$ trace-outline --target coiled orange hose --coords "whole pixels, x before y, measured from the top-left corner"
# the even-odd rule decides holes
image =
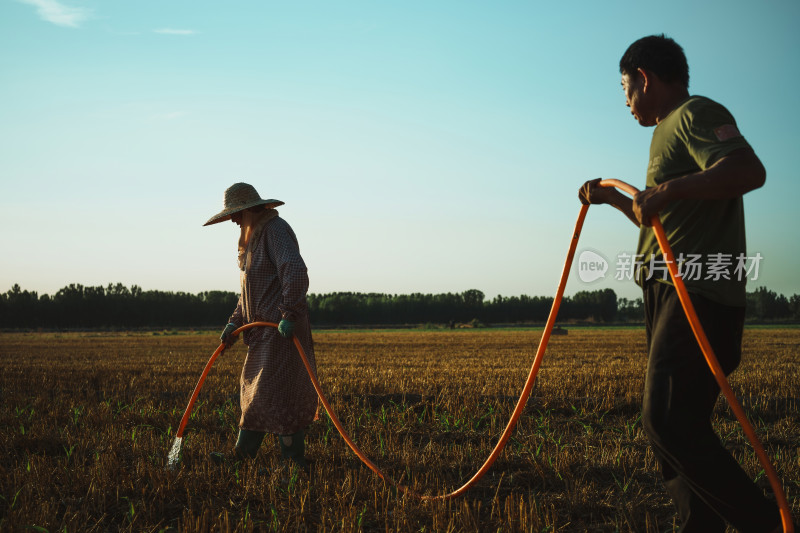
[[[577,220],[555,297],[531,368],[519,399],[509,421],[494,448],[484,463],[472,477],[458,489],[446,494],[432,496],[419,494],[393,480],[368,458],[351,439],[326,398],[299,341],[293,337],[295,345],[316,391],[332,422],[348,445],[367,467],[400,491],[422,500],[447,500],[464,494],[490,469],[509,439],[522,413],[533,388],[562,300],[578,241],[589,206],[582,205]],[[683,283],[679,276],[674,261],[668,265],[684,309],[713,374],[752,445],[768,477],[780,509],[784,531],[788,533],[794,532],[788,504],[779,479],[744,412],[731,389],[703,331]],[[192,395],[179,427],[170,457],[174,456],[176,461],[183,433],[194,403],[211,366],[226,346],[221,343],[209,360]],[[652,223],[665,260],[669,261],[674,258],[658,217],[654,215]],[[602,180],[599,186],[615,186],[633,195],[639,190],[619,180]],[[233,331],[234,336],[251,327],[278,327],[274,322],[252,322]]]

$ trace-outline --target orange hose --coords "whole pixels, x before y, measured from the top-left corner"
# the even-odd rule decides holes
[[[293,336],[293,340],[314,387],[332,422],[348,445],[364,464],[384,480],[402,492],[423,500],[446,500],[462,495],[485,474],[496,460],[509,439],[530,395],[548,343],[563,296],[564,291],[582,227],[589,205],[584,205],[581,209],[570,245],[567,258],[563,267],[559,286],[530,371],[522,392],[510,419],[498,442],[482,466],[463,486],[452,492],[438,496],[421,495],[398,483],[388,476],[364,454],[352,440],[338,418],[324,394],[299,341]],[[181,437],[196,398],[210,368],[218,356],[226,347],[221,343],[208,362],[193,393],[176,435],[176,440]],[[237,329],[231,334],[235,336],[241,332],[252,327],[272,327],[277,328],[277,324],[270,322],[252,322]]]
[[[682,278],[679,274],[676,262],[662,225],[658,216],[654,215],[651,220],[652,226],[683,308],[709,367],[713,375],[752,446],[768,478],[780,510],[783,528],[785,533],[793,533],[794,529],[789,506],[779,478],[752,426],[729,384],[702,327]],[[612,186],[634,195],[640,191],[621,180],[603,180],[598,184],[605,187]]]
[[[184,414],[179,425],[178,431],[176,433],[176,439],[182,438],[183,432],[190,416],[194,404],[198,396],[200,390],[208,374],[210,369],[217,358],[225,348],[225,344],[220,344],[207,363],[195,388],[191,396]]]
[[[471,479],[455,491],[437,496],[421,495],[404,486],[400,485],[387,475],[365,455],[351,439],[328,402],[296,337],[294,341],[319,397],[335,426],[354,453],[374,472],[383,479],[401,491],[422,500],[446,500],[462,495],[480,479],[490,468],[497,458],[509,439],[530,395],[558,312],[579,236],[588,206],[584,206],[578,219],[566,262],[563,269],[560,284],[531,369],[521,395],[509,421],[498,442],[484,463]],[[255,323],[244,326],[264,325],[276,327],[273,323]]]
[[[345,441],[362,462],[385,481],[396,487],[400,491],[422,500],[446,500],[462,495],[470,488],[490,469],[509,439],[522,413],[533,388],[560,306],[582,228],[589,206],[582,205],[577,220],[555,297],[533,363],[519,399],[508,423],[488,458],[475,474],[459,488],[449,493],[435,496],[421,495],[399,484],[386,474],[365,455],[351,439],[327,400],[299,341],[293,337],[295,345],[317,393],[331,420]],[[759,459],[766,472],[778,503],[785,533],[794,533],[788,504],[779,479],[730,387],[706,338],[682,281],[677,274],[677,268],[673,261],[669,267],[682,304],[714,376],[754,448]],[[181,437],[192,408],[208,372],[219,354],[226,348],[221,343],[208,362],[193,393],[176,435],[176,439]],[[673,257],[658,217],[653,216],[653,227],[665,258],[669,260]],[[599,186],[613,186],[635,195],[639,190],[620,180],[602,180]],[[247,329],[254,327],[278,327],[275,322],[252,322],[233,331],[234,336]]]

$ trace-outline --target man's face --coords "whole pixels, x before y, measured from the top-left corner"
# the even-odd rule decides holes
[[[645,76],[639,73],[632,75],[626,74],[622,74],[622,85],[626,100],[626,106],[630,108],[632,113],[641,126],[653,126],[657,123],[652,114],[645,91],[646,80]]]

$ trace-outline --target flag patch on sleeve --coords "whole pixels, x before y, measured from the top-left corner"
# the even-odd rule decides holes
[[[725,141],[732,138],[741,137],[741,134],[736,126],[732,124],[727,124],[714,129],[715,134],[719,141]]]

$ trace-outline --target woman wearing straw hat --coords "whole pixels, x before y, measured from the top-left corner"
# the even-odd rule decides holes
[[[237,339],[230,334],[244,324],[260,321],[279,323],[279,328],[250,328],[243,333],[243,340],[248,348],[240,379],[240,402],[242,411],[234,456],[240,459],[255,457],[266,433],[276,433],[283,458],[309,471],[304,455],[305,428],[316,418],[318,407],[317,394],[291,338],[297,337],[312,367],[316,369],[306,298],[308,283],[307,269],[299,251],[297,239],[290,225],[280,217],[274,208],[284,203],[273,199],[262,199],[252,185],[237,183],[225,190],[223,210],[206,222],[205,226],[231,220],[241,228],[238,244],[238,261],[240,270],[241,292],[238,304],[221,336],[221,341],[230,347]],[[211,458],[219,462],[225,458],[216,452]]]

